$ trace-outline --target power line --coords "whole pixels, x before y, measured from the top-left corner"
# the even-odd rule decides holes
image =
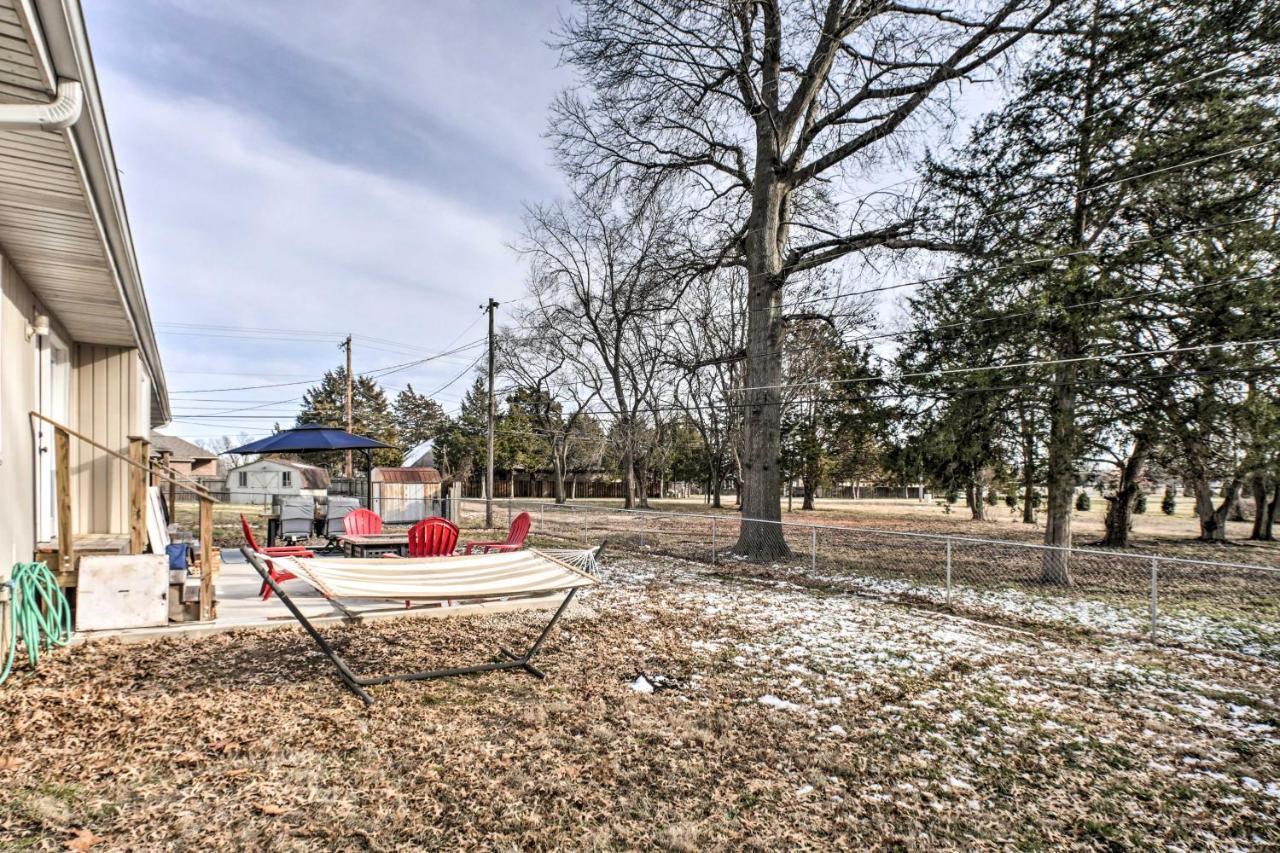
[[[424,358],[374,369],[358,375],[369,378],[377,378],[469,349],[484,343],[484,339],[479,339],[470,343]],[[268,388],[286,387],[312,384],[324,380],[323,376],[294,382],[242,386],[214,389],[194,389],[169,392],[173,394],[217,393]]]
[[[1152,350],[1138,350],[1120,353],[1045,360],[1030,360],[1016,363],[944,369],[913,372],[881,377],[860,377],[844,380],[830,380],[745,387],[733,390],[737,393],[765,390],[779,390],[820,385],[846,385],[882,381],[890,382],[910,379],[965,374],[995,370],[1025,369],[1070,364],[1086,363],[1116,359],[1206,351],[1256,345],[1280,344],[1280,338],[1245,341],[1234,341]]]
[[[830,395],[800,398],[782,401],[784,406],[791,406],[822,403],[848,403],[853,404],[882,400],[899,400],[912,398],[939,399],[968,394],[997,393],[1029,389],[1042,389],[1054,386],[1052,381],[1040,381],[922,390],[879,392],[860,396]],[[1280,365],[1256,365],[1258,366],[1177,371],[1128,377],[1123,381],[1130,383],[1165,381],[1188,378],[1208,378],[1238,375],[1268,374],[1280,372]],[[718,410],[738,410],[753,407],[758,403],[727,401],[710,403],[668,403],[644,407],[644,412],[661,412],[685,414],[691,411]],[[1116,384],[1114,378],[1105,377],[1094,379],[1081,379],[1076,384],[1087,387]],[[613,418],[615,413],[607,409],[585,409],[582,414],[598,418]],[[486,430],[463,431],[466,435],[484,435]],[[232,422],[217,424],[231,429],[243,425]],[[269,420],[271,416],[244,416],[248,418]],[[506,434],[529,434],[518,431],[511,431]],[[893,380],[886,378],[876,378],[887,383]]]

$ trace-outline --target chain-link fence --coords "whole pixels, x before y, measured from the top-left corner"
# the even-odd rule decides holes
[[[1029,623],[1049,623],[1204,644],[1280,660],[1280,567],[1083,548],[1062,548],[957,535],[914,533],[866,528],[752,520],[738,516],[620,509],[588,504],[556,504],[542,501],[494,500],[493,526],[503,528],[520,512],[531,513],[535,541],[573,546],[607,543],[610,550],[699,561],[725,571],[789,580],[796,583],[917,601]],[[462,499],[457,516],[461,527],[484,527],[485,500]]]

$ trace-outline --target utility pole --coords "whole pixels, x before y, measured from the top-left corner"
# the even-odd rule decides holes
[[[349,333],[342,345],[346,352],[345,389],[345,407],[346,431],[350,433],[353,428],[353,407],[352,403],[353,391],[352,360],[352,337]],[[346,450],[345,455],[345,473],[348,480],[352,480],[354,476],[353,463],[353,455],[351,450]]]
[[[486,306],[482,306],[488,311],[488,367],[487,371],[488,385],[487,452],[486,481],[485,493],[486,499],[486,528],[493,528],[494,464],[494,452],[496,405],[494,395],[495,356],[494,341],[494,327],[495,317],[494,312],[500,303],[490,298]]]

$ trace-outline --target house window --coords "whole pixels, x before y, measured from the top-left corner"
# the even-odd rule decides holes
[[[282,472],[281,477],[282,487],[291,487],[292,483],[292,477],[291,472]]]
[[[248,473],[243,471],[238,473],[238,481],[239,487],[243,488],[247,488],[248,484]]]

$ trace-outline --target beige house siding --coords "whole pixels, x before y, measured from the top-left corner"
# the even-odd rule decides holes
[[[35,549],[35,498],[36,456],[30,411],[39,409],[36,384],[35,343],[26,339],[26,326],[35,315],[49,310],[39,303],[13,267],[0,256],[0,494],[4,495],[6,511],[0,514],[0,577],[5,576],[13,562],[30,559]],[[72,343],[71,348],[71,402],[69,427],[127,455],[130,435],[146,434],[149,426],[149,382],[136,349]],[[76,533],[127,533],[128,466],[73,438],[72,463],[73,522]],[[56,318],[52,318],[55,331],[64,334]]]
[[[35,544],[35,477],[33,433],[29,412],[36,407],[35,368],[35,349],[25,338],[26,325],[36,312],[36,299],[8,261],[0,256],[0,434],[0,490],[6,510],[0,513],[0,578],[6,577],[13,562],[31,559]]]
[[[72,347],[72,427],[112,450],[128,455],[130,436],[148,435],[149,385],[136,349],[79,343]],[[73,523],[77,533],[127,533],[129,466],[81,442],[73,441],[72,460]]]

